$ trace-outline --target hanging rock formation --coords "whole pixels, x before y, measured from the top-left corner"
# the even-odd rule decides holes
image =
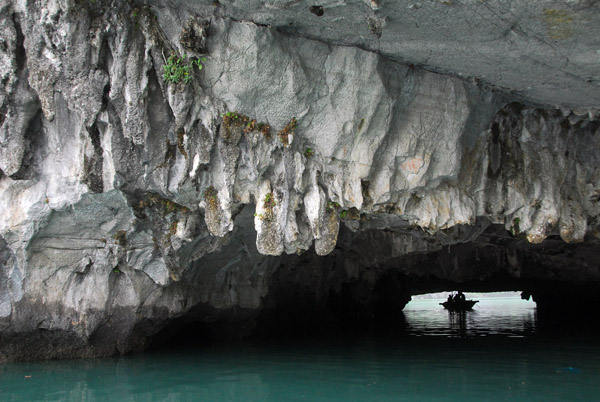
[[[502,1],[463,2],[445,1],[395,2],[357,0],[316,4],[293,1],[213,1],[4,0],[0,10],[0,360],[109,355],[145,349],[153,336],[171,322],[201,321],[218,336],[245,336],[277,326],[366,321],[399,312],[412,294],[445,289],[526,290],[542,298],[558,288],[596,293],[600,278],[598,250],[600,200],[600,8],[594,1],[574,1],[555,9],[538,2],[517,2],[509,12]]]

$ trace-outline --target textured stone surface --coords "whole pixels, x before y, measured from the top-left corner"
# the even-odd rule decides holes
[[[597,4],[573,1],[557,9],[538,2],[515,2],[510,14],[494,2],[347,2],[322,4],[323,13],[304,2],[252,2],[194,3],[149,1],[149,5],[106,1],[45,0],[0,2],[0,125],[0,359],[107,355],[139,350],[169,322],[201,321],[219,336],[245,336],[265,325],[371,319],[402,308],[411,294],[465,285],[473,289],[539,289],[599,282],[597,251],[600,180],[597,150],[600,146],[597,80]],[[170,54],[206,57],[202,71],[195,66],[190,83],[167,83],[162,72]],[[570,68],[555,66],[556,54],[567,54]],[[424,34],[406,31],[416,24]],[[492,15],[501,21],[490,27]],[[585,21],[589,33],[578,30]]]
[[[172,22],[171,29],[178,30],[184,20],[180,15],[181,11],[203,15],[222,15],[241,21],[249,21],[268,26],[290,35],[364,49],[401,63],[423,67],[429,70],[468,78],[475,82],[481,81],[514,92],[516,96],[550,105],[561,105],[578,108],[597,108],[600,104],[599,86],[600,40],[600,4],[593,0],[547,1],[457,0],[352,0],[338,1],[330,0],[319,2],[323,13],[320,17],[311,11],[312,2],[276,0],[212,1],[150,0],[146,2],[161,10],[160,16],[168,9],[178,9],[171,18],[166,11],[163,17]]]

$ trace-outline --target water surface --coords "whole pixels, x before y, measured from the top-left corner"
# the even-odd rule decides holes
[[[408,333],[415,336],[469,337],[501,336],[512,337],[526,337],[535,333],[537,329],[536,306],[534,302],[521,300],[516,292],[512,297],[502,297],[486,296],[474,299],[479,301],[471,311],[464,314],[449,313],[438,304],[445,299],[434,299],[414,300],[405,307],[404,312],[408,325]]]
[[[462,320],[448,313],[437,304],[440,300],[412,301],[405,310],[405,331],[383,335],[370,334],[358,337],[337,337],[333,339],[278,341],[212,345],[191,350],[170,350],[123,358],[6,364],[0,367],[0,401],[318,401],[583,401],[600,400],[600,344],[594,334],[546,336],[537,332],[534,304],[515,299],[481,300],[476,309]]]

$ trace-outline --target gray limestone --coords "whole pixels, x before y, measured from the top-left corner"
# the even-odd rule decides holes
[[[488,277],[496,269],[515,280],[524,275],[549,281],[574,260],[549,257],[538,245],[558,237],[585,255],[598,240],[600,116],[600,54],[599,10],[596,2],[572,1],[564,4],[541,2],[435,1],[418,2],[350,1],[321,3],[323,14],[306,2],[267,1],[195,2],[165,1],[132,2],[68,0],[0,1],[0,337],[8,347],[0,348],[0,359],[106,355],[144,349],[149,338],[173,319],[187,314],[203,322],[233,321],[242,334],[250,333],[261,310],[275,307],[289,286],[299,286],[308,301],[341,291],[349,283],[361,282],[353,297],[375,305],[379,281],[427,274],[453,283]],[[490,227],[516,242],[492,253],[497,268],[463,272],[440,256],[428,271],[419,271],[421,258],[467,242],[491,243]],[[170,55],[206,58],[201,71],[195,66],[189,83],[168,83],[162,75]],[[530,251],[553,267],[548,272],[526,271]],[[582,265],[578,279],[598,280],[598,271]],[[402,297],[389,303],[405,303],[411,292],[402,284]],[[301,276],[293,273],[296,265],[307,269]],[[30,346],[53,342],[55,349]]]

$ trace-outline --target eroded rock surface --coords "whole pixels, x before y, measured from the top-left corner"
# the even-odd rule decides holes
[[[144,349],[150,338],[174,319],[203,321],[222,336],[249,336],[260,323],[278,323],[286,310],[300,321],[365,320],[402,308],[412,294],[467,284],[470,288],[537,289],[600,281],[596,258],[600,189],[598,89],[598,12],[596,3],[572,2],[558,10],[530,1],[499,17],[496,3],[415,2],[398,4],[358,1],[316,5],[299,2],[138,2],[46,0],[42,1],[5,1],[0,4],[0,171],[0,359],[107,355]],[[468,33],[460,23],[450,36],[423,23],[442,10],[440,22],[468,10],[472,24]],[[178,83],[163,77],[169,63],[188,75]],[[500,19],[491,29],[492,42],[478,36],[492,17]],[[556,52],[568,63],[559,71],[547,58]],[[425,35],[405,32],[406,19]],[[585,22],[591,31],[582,34],[578,27]]]

